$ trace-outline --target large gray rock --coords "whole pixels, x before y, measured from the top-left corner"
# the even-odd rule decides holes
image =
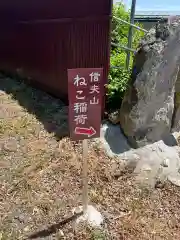
[[[175,88],[180,62],[180,18],[169,20],[169,25],[165,24],[161,24],[157,25],[156,29],[151,29],[149,33],[144,37],[134,58],[134,66],[131,80],[129,83],[129,87],[124,97],[120,111],[120,124],[125,134],[133,146],[134,147],[138,147],[146,145],[146,144],[155,142],[165,138],[170,134],[172,125],[172,120],[174,112],[174,96]]]
[[[169,139],[165,140],[169,142],[168,146],[163,140],[145,146],[137,149],[134,149],[130,147],[126,139],[117,125],[113,125],[106,122],[102,125],[101,130],[101,137],[95,140],[94,145],[104,149],[106,153],[111,159],[111,161],[107,167],[106,172],[105,170],[106,177],[110,178],[113,177],[118,178],[122,176],[127,173],[135,175],[135,179],[137,184],[143,187],[153,189],[159,182],[163,183],[167,180],[171,181],[174,184],[180,186],[180,176],[179,172],[180,166],[180,149],[178,145],[176,140],[180,138],[180,132],[174,132]]]
[[[134,172],[136,175],[136,180],[142,185],[153,188],[156,184],[159,181],[163,182],[167,180],[171,181],[174,185],[172,178],[177,180],[179,175],[178,173],[180,166],[179,149],[177,146],[171,147],[167,146],[163,141],[159,141],[150,145],[148,145],[144,147],[137,150],[136,154],[139,155],[140,160],[137,165]]]

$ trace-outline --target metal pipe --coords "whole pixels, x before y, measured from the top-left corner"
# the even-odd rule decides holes
[[[110,68],[115,69],[124,69],[124,66],[118,66],[120,67],[114,66],[111,65]],[[131,72],[131,70],[126,70],[129,71]]]
[[[125,50],[129,52],[134,52],[137,50],[124,46],[119,44],[111,43],[112,46],[118,47]]]
[[[128,44],[127,46],[130,50],[132,46],[133,28],[132,24],[134,24],[135,10],[136,4],[136,0],[132,0],[131,9],[130,20],[130,24],[131,24],[129,28],[128,39]],[[126,62],[126,66],[127,70],[129,68],[130,58],[130,53],[128,50],[127,55]]]
[[[135,25],[136,24],[132,24],[126,21],[121,19],[114,16],[113,17],[113,18],[119,21],[129,25],[141,31],[143,31],[147,33],[148,31],[147,30]]]

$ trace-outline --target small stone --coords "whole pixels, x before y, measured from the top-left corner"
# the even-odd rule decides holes
[[[59,230],[59,235],[60,237],[64,237],[64,232],[61,230]]]
[[[17,149],[17,142],[16,141],[12,139],[8,139],[4,144],[4,150],[12,152],[15,152]]]
[[[115,171],[112,175],[113,177],[117,179],[118,178],[124,175],[124,172],[119,170],[120,171]]]
[[[27,214],[22,213],[18,213],[14,216],[14,220],[15,219],[20,223],[25,223],[29,221],[29,216],[25,215]]]
[[[144,226],[147,224],[146,220],[143,218],[140,219],[140,224]]]
[[[75,222],[76,222],[75,225],[80,224],[83,222],[85,222],[89,224],[90,226],[95,227],[100,227],[101,225],[104,221],[104,219],[100,212],[96,210],[97,209],[90,205],[88,205],[86,212],[78,218],[77,218]],[[78,210],[78,211],[82,212],[84,207],[80,206],[79,207],[72,210],[73,213],[77,212],[77,208]]]
[[[74,213],[72,214],[80,214],[82,211],[82,207],[80,206],[78,207],[76,207],[75,210],[74,208],[72,212]]]
[[[40,211],[36,206],[33,210],[33,215],[39,214],[40,212]]]
[[[17,218],[21,224],[22,223],[23,223],[25,219],[24,215],[22,214],[20,214]]]
[[[24,229],[25,232],[28,232],[30,230],[29,226],[26,226]]]

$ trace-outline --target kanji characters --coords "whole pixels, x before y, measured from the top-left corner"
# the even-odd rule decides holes
[[[90,88],[90,92],[91,94],[95,93],[99,94],[97,93],[100,93],[100,89],[98,85],[92,85]]]
[[[100,73],[96,72],[92,72],[89,76],[91,77],[90,81],[93,82],[98,82],[99,80],[100,75],[101,77]]]
[[[90,100],[90,104],[92,105],[96,105],[99,104],[99,99],[94,96],[93,99]]]
[[[76,114],[81,113],[86,113],[87,111],[87,103],[85,102],[81,102],[83,103],[77,102],[79,103],[74,103],[74,112],[75,110]]]
[[[91,69],[78,69],[80,70],[70,69],[69,72],[68,84],[69,88],[69,99],[70,105],[69,103],[70,109],[69,108],[70,125],[71,135],[73,139],[82,139],[90,137],[87,133],[93,128],[95,129],[97,135],[97,130],[100,124],[101,106],[103,90],[102,85],[102,69],[96,68]],[[79,132],[75,131],[79,128]],[[100,114],[97,116],[95,115]],[[80,135],[82,136],[77,136]]]
[[[81,115],[79,115],[75,116],[74,120],[76,124],[76,125],[81,124],[85,124],[86,123],[87,115],[83,114]]]
[[[84,77],[79,77],[79,75],[75,75],[77,76],[74,78],[74,84],[76,87],[83,86],[87,86],[87,85],[86,81]]]

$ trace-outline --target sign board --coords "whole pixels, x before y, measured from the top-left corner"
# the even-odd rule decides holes
[[[69,118],[70,136],[73,141],[81,140],[100,137],[101,113],[102,100],[104,95],[103,76],[103,68],[81,68],[79,69],[68,69],[68,84],[69,106]]]

